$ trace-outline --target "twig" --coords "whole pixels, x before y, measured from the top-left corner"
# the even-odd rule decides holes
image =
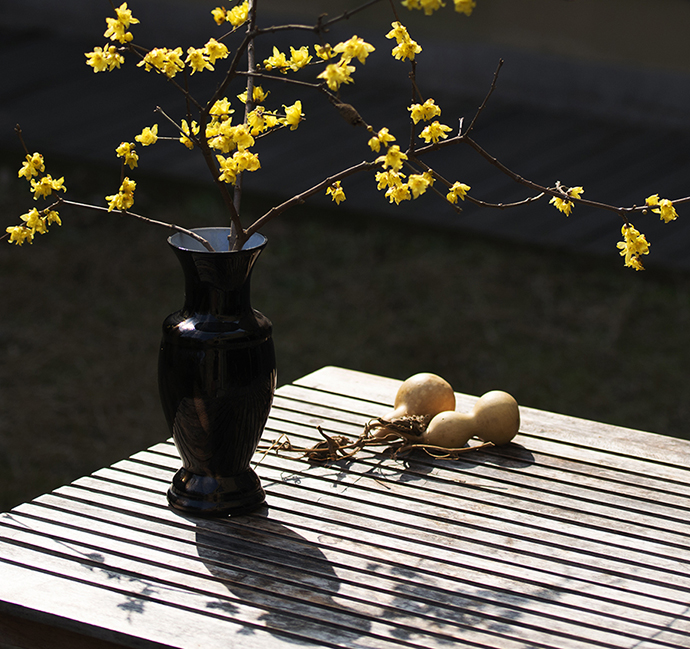
[[[491,96],[496,88],[499,73],[504,63],[504,59],[500,59],[497,67],[494,73],[491,85],[482,103],[476,112],[464,134],[467,135],[472,131],[477,120],[485,108]]]
[[[185,234],[198,241],[210,252],[215,251],[211,244],[204,238],[191,230],[182,227],[175,224],[160,221],[125,210],[110,210],[106,207],[77,202],[58,197],[54,205],[55,206],[62,204],[90,210],[106,212],[114,212],[118,214],[130,216],[134,218],[150,224],[162,227]]]

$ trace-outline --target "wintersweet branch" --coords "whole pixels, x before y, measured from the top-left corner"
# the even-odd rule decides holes
[[[291,208],[304,203],[310,197],[322,192],[333,184],[359,172],[372,170],[380,166],[378,163],[364,161],[329,177],[301,193],[296,195],[271,209],[259,218],[246,230],[247,236],[251,236],[274,218]]]
[[[115,213],[132,217],[148,224],[158,226],[184,234],[194,239],[203,245],[209,252],[214,252],[214,249],[206,239],[190,230],[172,223],[157,220],[126,210],[117,210]],[[61,205],[66,205],[89,210],[104,212],[114,212],[106,207],[72,201],[63,198],[57,197],[55,203],[47,209]]]

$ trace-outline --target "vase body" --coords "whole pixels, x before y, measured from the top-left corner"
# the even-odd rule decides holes
[[[250,306],[250,279],[253,265],[267,242],[263,235],[252,235],[241,251],[207,252],[199,242],[186,235],[177,233],[168,240],[182,267],[185,280],[185,299],[183,308],[164,320],[159,360],[159,386],[162,405],[174,441],[182,461],[182,467],[175,475],[168,491],[168,501],[173,507],[187,512],[210,516],[246,513],[261,505],[266,497],[260,483],[250,464],[269,414],[276,383],[276,366],[271,321]],[[227,247],[228,228],[201,228],[194,231],[211,242],[216,251]]]

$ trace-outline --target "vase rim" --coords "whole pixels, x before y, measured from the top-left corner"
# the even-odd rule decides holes
[[[186,234],[181,232],[177,232],[168,238],[168,243],[175,248],[197,253],[216,254],[230,253],[239,251],[232,251],[222,248],[227,245],[227,237],[231,230],[229,227],[202,227],[200,228],[190,228],[191,231],[198,234],[206,239],[213,247],[215,251],[209,251],[198,241]],[[267,242],[267,238],[262,234],[258,233],[254,233],[247,240],[240,251],[252,250],[262,247]]]

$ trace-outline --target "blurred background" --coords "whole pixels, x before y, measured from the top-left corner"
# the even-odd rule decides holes
[[[679,205],[679,220],[665,226],[652,214],[634,221],[652,244],[644,273],[625,269],[616,249],[621,223],[616,215],[577,208],[567,218],[543,201],[514,210],[479,209],[465,203],[459,216],[429,192],[416,201],[390,207],[369,175],[343,182],[348,200],[338,207],[322,196],[276,219],[265,231],[270,241],[254,272],[253,304],[273,320],[281,385],[328,364],[404,379],[420,370],[440,373],[460,392],[479,395],[494,388],[509,391],[522,405],[690,439],[689,331],[690,327],[689,222]],[[586,198],[622,205],[641,204],[651,192],[675,199],[690,194],[689,0],[509,0],[479,0],[471,18],[454,13],[450,4],[430,18],[396,5],[399,17],[423,47],[417,70],[419,89],[443,108],[442,121],[456,128],[460,117],[470,120],[486,93],[500,58],[505,60],[492,100],[475,127],[475,139],[515,172],[543,184],[584,185]],[[0,247],[0,509],[5,509],[168,437],[157,394],[156,365],[161,322],[182,304],[182,275],[161,231],[120,217],[63,209],[63,225],[29,245]],[[27,0],[0,6],[0,198],[4,229],[35,204],[17,173],[24,155],[13,130],[20,123],[29,149],[44,153],[50,174],[64,177],[71,199],[100,203],[120,185],[115,147],[155,122],[166,129],[154,106],[183,117],[184,103],[171,85],[129,63],[118,71],[94,75],[83,54],[104,43],[105,17],[113,12],[106,0]],[[307,119],[296,132],[282,132],[257,144],[263,170],[247,177],[243,212],[250,218],[334,172],[369,157],[366,132],[347,125],[322,97],[275,83],[267,104],[278,108],[300,97]],[[395,18],[389,3],[384,2],[333,27],[331,44],[358,33],[378,48],[341,94],[376,128],[389,127],[403,144],[408,137],[409,67],[388,55],[392,43],[383,37]],[[227,220],[198,155],[172,142],[140,150],[136,210],[184,225],[224,225]],[[216,3],[202,0],[131,0],[128,4],[141,23],[131,29],[140,45],[198,47],[221,32],[209,15]],[[454,148],[424,160],[447,177],[471,184],[473,196],[495,203],[519,200],[528,194],[471,151]],[[290,22],[312,24],[321,12],[335,16],[358,5],[352,0],[261,0],[262,26]],[[284,50],[313,42],[309,32],[265,36],[258,58],[268,56],[274,42]],[[194,74],[190,89],[201,97],[214,89],[217,78]]]

